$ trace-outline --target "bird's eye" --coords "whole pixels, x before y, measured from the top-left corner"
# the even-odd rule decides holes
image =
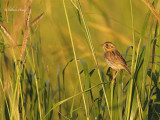
[[[107,44],[106,47],[107,48],[109,49],[110,47],[111,46]]]

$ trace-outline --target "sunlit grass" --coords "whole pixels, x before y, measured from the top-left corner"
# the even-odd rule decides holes
[[[27,1],[25,4],[13,1],[6,2],[2,1],[0,5],[1,10],[0,13],[0,81],[0,119],[5,120],[9,120],[20,119],[24,120],[29,119],[54,120],[61,119],[84,119],[91,120],[95,119],[100,120],[127,120],[131,119],[142,120],[147,120],[160,119],[160,81],[159,77],[160,73],[160,43],[159,15],[157,15],[158,5],[159,2],[156,0],[152,3],[144,1],[127,1],[117,4],[117,1],[96,1],[98,0],[88,1],[71,0],[55,1],[48,0],[46,1]],[[127,64],[131,69],[132,73],[131,77],[126,71],[120,71],[116,79],[116,85],[112,80],[112,70],[108,68],[103,57],[103,51],[100,45],[107,41],[113,42],[122,55],[127,60]],[[15,12],[3,11],[3,9],[10,9],[14,8]],[[18,10],[21,8],[27,11],[23,14]]]

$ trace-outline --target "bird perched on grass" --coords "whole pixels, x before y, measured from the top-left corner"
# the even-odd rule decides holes
[[[104,51],[104,56],[106,63],[107,61],[108,66],[112,68],[112,69],[116,71],[115,75],[113,79],[115,80],[116,77],[119,71],[123,69],[125,70],[130,74],[131,74],[130,70],[127,66],[125,59],[124,59],[116,48],[114,44],[110,42],[104,42],[106,43],[102,44]]]

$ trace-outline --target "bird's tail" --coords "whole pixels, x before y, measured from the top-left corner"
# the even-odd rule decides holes
[[[130,69],[126,66],[125,65],[125,69],[131,76],[131,72]]]

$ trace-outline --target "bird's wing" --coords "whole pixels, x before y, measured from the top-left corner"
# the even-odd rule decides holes
[[[122,65],[126,65],[126,61],[125,60],[117,50],[113,51],[112,50],[112,54],[114,54],[115,60],[116,62]]]

